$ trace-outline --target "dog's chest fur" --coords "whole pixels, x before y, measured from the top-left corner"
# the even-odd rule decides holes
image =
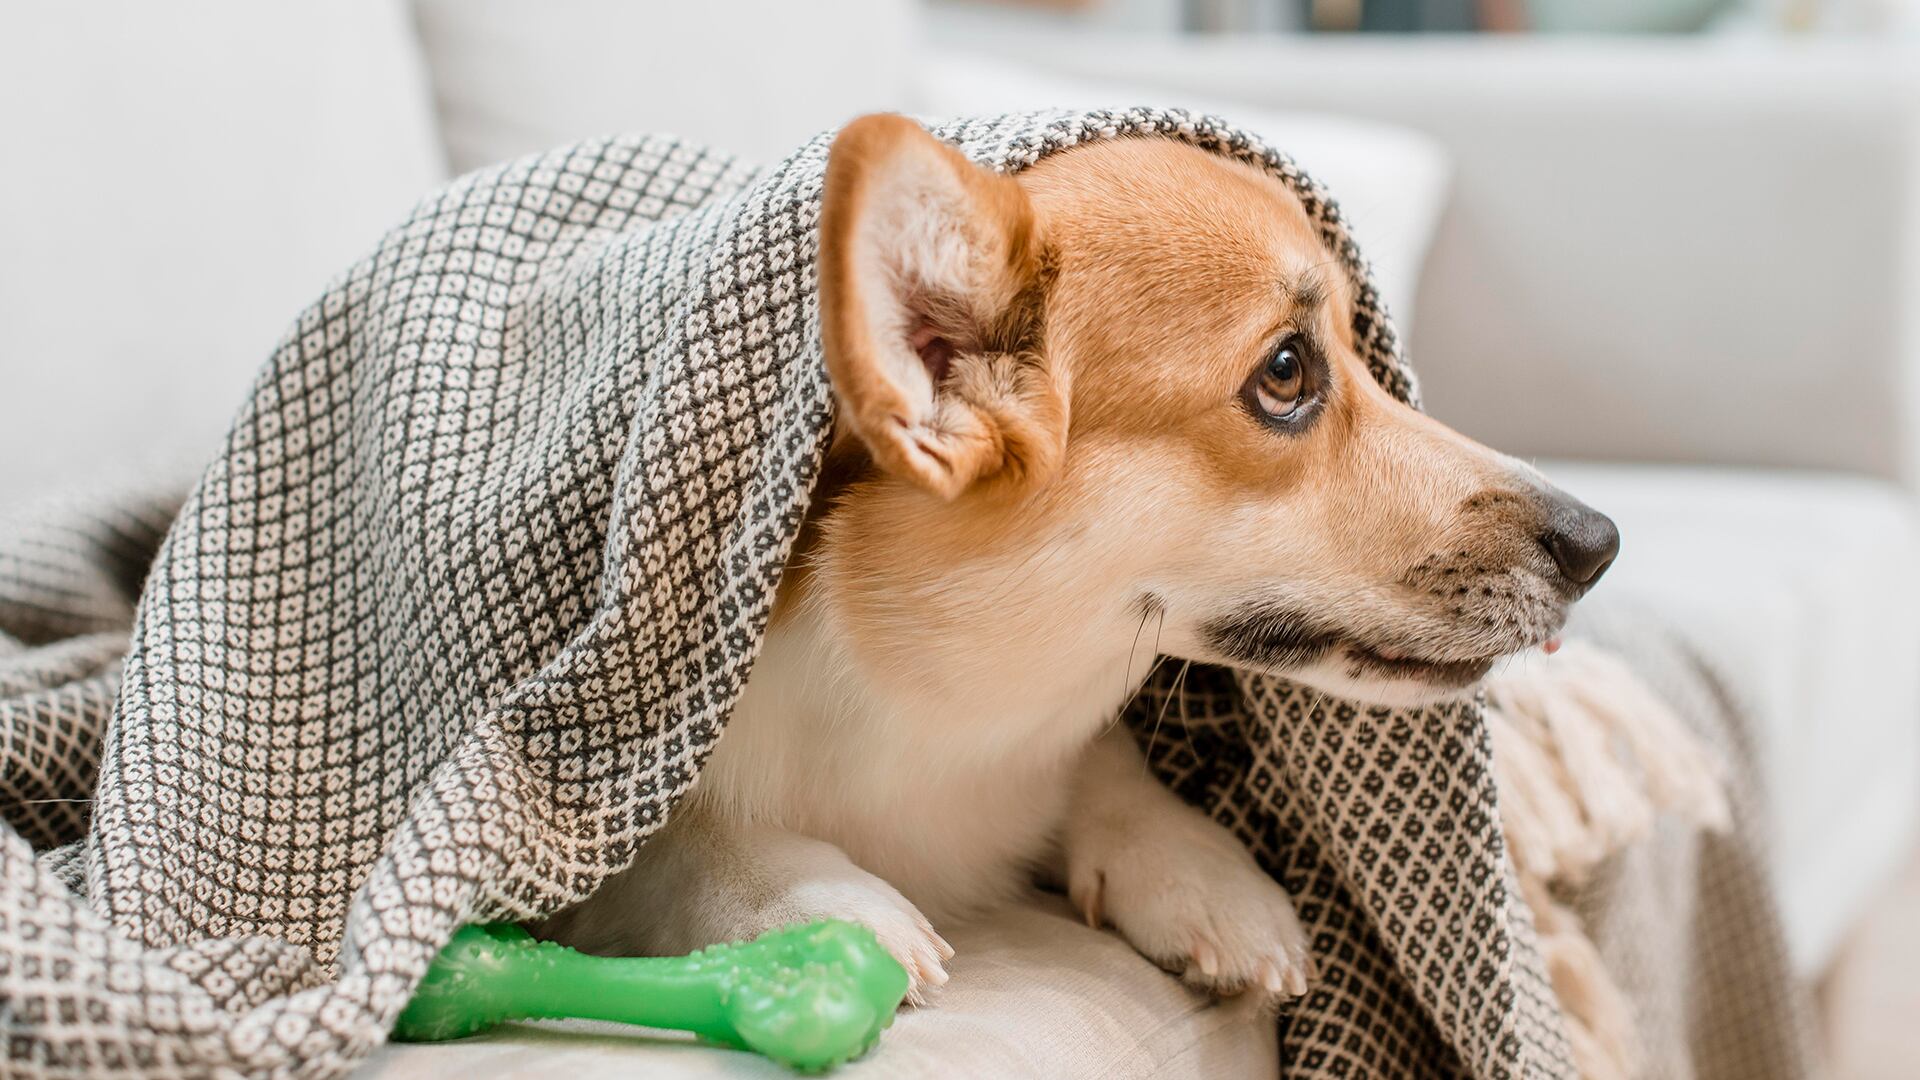
[[[1124,656],[1064,667],[1047,680],[993,679],[984,664],[947,692],[903,690],[864,671],[846,647],[825,604],[804,604],[771,627],[749,682],[696,789],[703,805],[732,819],[771,824],[836,844],[859,865],[889,882],[934,920],[962,917],[1008,898],[1047,854],[1071,793],[1071,774],[1091,738],[1113,717],[1119,698],[1132,690]],[[993,643],[955,641],[955,662],[997,651]]]

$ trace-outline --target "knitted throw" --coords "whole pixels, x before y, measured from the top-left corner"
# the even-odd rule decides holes
[[[439,947],[462,921],[533,918],[580,899],[624,865],[694,780],[748,674],[827,439],[833,411],[818,342],[814,263],[827,135],[762,171],[664,137],[589,142],[470,175],[432,196],[303,313],[265,366],[222,449],[172,520],[164,502],[0,541],[0,922],[0,1018],[8,1076],[341,1076],[379,1043]],[[1153,754],[1167,779],[1232,827],[1296,898],[1322,977],[1282,1019],[1288,1074],[1570,1076],[1569,1043],[1500,831],[1488,725],[1476,703],[1394,712],[1330,700],[1266,675],[1164,667],[1135,710],[1143,734],[1172,717]],[[1210,117],[1139,110],[961,120],[934,129],[978,162],[1012,171],[1084,141],[1169,137],[1267,168],[1295,191],[1354,285],[1354,338],[1376,379],[1409,401],[1415,385],[1336,206],[1283,155]]]

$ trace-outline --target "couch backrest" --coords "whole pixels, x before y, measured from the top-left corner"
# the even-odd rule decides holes
[[[77,3],[0,5],[0,137],[8,167],[0,170],[0,505],[112,471],[205,456],[223,431],[252,376],[299,308],[444,174],[425,73],[402,0],[260,3],[254,0]]]
[[[830,5],[794,0],[720,0],[716,2],[642,2],[619,0],[416,0],[421,40],[432,74],[449,159],[456,171],[592,136],[625,131],[670,131],[759,160],[777,159],[805,139],[862,112],[901,107],[915,40],[912,0],[834,0]]]
[[[0,506],[146,464],[189,470],[214,448],[254,374],[302,306],[447,174],[585,137],[622,131],[673,131],[753,157],[770,158],[860,111],[902,107],[914,40],[913,0],[838,0],[830,7],[784,0],[679,3],[579,0],[93,0],[87,3],[0,5],[0,139],[9,167],[0,171]]]
[[[1920,491],[1920,136],[1920,50],[1911,43],[1839,39],[1816,43],[1694,38],[1404,37],[1127,40],[1023,34],[999,38],[995,51],[1077,76],[1124,70],[1131,82],[1276,108],[1327,110],[1417,129],[1443,145],[1453,164],[1453,194],[1425,270],[1411,346],[1435,415],[1509,452],[1535,456],[1839,469],[1899,480]]]

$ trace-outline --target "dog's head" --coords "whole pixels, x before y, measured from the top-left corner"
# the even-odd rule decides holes
[[[1499,657],[1546,642],[1614,557],[1618,537],[1610,520],[1552,487],[1528,466],[1483,447],[1396,400],[1369,375],[1353,340],[1351,283],[1292,192],[1266,172],[1166,138],[1112,139],[1057,153],[1014,177],[987,172],[900,116],[868,116],[846,127],[832,148],[822,220],[821,313],[827,364],[843,409],[840,453],[859,452],[876,467],[840,498],[822,565],[883,664],[913,670],[942,639],[1026,641],[1013,622],[1088,644],[1146,634],[1164,654],[1270,670],[1339,694],[1396,705],[1452,696],[1473,685]]]

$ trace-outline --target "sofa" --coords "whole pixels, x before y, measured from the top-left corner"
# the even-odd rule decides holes
[[[606,130],[676,130],[762,159],[858,112],[890,108],[936,113],[1153,100],[1221,111],[1278,142],[1341,196],[1408,338],[1432,412],[1469,433],[1529,459],[1619,522],[1626,542],[1604,588],[1659,614],[1709,656],[1754,717],[1783,910],[1797,969],[1814,978],[1912,845],[1920,812],[1920,579],[1920,379],[1920,309],[1902,303],[1920,284],[1920,63],[1895,46],[1669,42],[1191,40],[1089,37],[1047,27],[950,26],[904,0],[847,0],[828,16],[776,0],[641,6],[610,0],[316,0],[271,6],[228,0],[150,6],[127,2],[0,10],[0,132],[17,164],[0,174],[0,510],[134,471],[181,476],[205,455],[289,316],[432,185],[467,168]],[[1055,898],[1039,898],[985,924],[956,929],[954,979],[936,1008],[908,1012],[855,1076],[1220,1077],[1271,1070],[1273,1027],[1193,996],[1111,935],[1080,926]],[[764,1061],[595,1025],[545,1025],[447,1046],[384,1048],[366,1076],[779,1075]]]

